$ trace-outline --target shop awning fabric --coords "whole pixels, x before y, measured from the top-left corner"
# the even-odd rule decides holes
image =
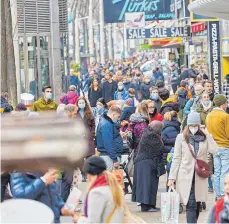
[[[213,17],[217,17],[217,18],[229,20],[229,0],[195,0],[195,1],[191,3],[188,7],[188,8],[190,11],[199,15],[203,15]]]

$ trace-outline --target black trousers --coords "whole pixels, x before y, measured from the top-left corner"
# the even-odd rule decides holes
[[[174,95],[176,93],[178,86],[178,84],[172,84],[172,88]]]
[[[61,193],[61,196],[64,201],[65,202],[66,202],[68,197],[70,193],[71,187],[73,180],[73,170],[66,170],[68,171],[64,171],[62,175]]]
[[[5,193],[7,186],[10,181],[10,174],[8,173],[3,173],[1,176],[1,202],[2,202],[4,201]]]
[[[188,202],[186,206],[186,217],[187,223],[197,223],[197,222],[199,215],[201,202],[196,202],[195,195],[195,175],[193,179],[193,180],[190,194]]]

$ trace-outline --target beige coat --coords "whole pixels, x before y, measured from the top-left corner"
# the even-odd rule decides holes
[[[169,178],[176,181],[176,191],[179,193],[181,202],[185,205],[187,205],[191,189],[193,176],[194,174],[194,169],[195,161],[192,155],[184,138],[183,134],[179,134],[176,140],[174,150],[174,154],[171,168]],[[207,138],[204,142],[200,142],[198,151],[197,158],[206,162],[208,162],[208,152],[212,153],[212,154],[216,153],[217,149],[217,144],[213,139],[211,135],[207,134]],[[208,189],[208,178],[202,178],[195,174],[195,193],[196,201],[200,201],[205,202],[207,201]],[[194,151],[193,147],[192,148]]]

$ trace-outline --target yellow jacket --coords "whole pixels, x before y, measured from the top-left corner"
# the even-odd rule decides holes
[[[38,101],[34,102],[32,109],[32,111],[39,111],[37,112],[44,111],[56,111],[56,110],[58,106],[55,102],[56,101],[50,100],[48,100],[47,104],[45,100],[43,99],[45,98],[40,98]]]
[[[207,128],[209,133],[212,134],[212,135],[218,146],[224,148],[228,148],[229,150],[229,115],[224,111],[220,108],[216,107],[208,115],[206,119],[206,126]]]

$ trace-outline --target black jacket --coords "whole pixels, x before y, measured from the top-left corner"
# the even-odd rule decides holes
[[[93,88],[89,88],[88,95],[88,97],[91,107],[96,107],[97,100],[102,97],[102,91],[101,89],[97,91],[96,92]]]
[[[110,83],[107,81],[103,82],[102,85],[102,96],[104,99],[107,104],[110,101],[114,100],[114,96],[115,92],[117,89],[117,82],[116,82],[112,80],[112,83]]]

